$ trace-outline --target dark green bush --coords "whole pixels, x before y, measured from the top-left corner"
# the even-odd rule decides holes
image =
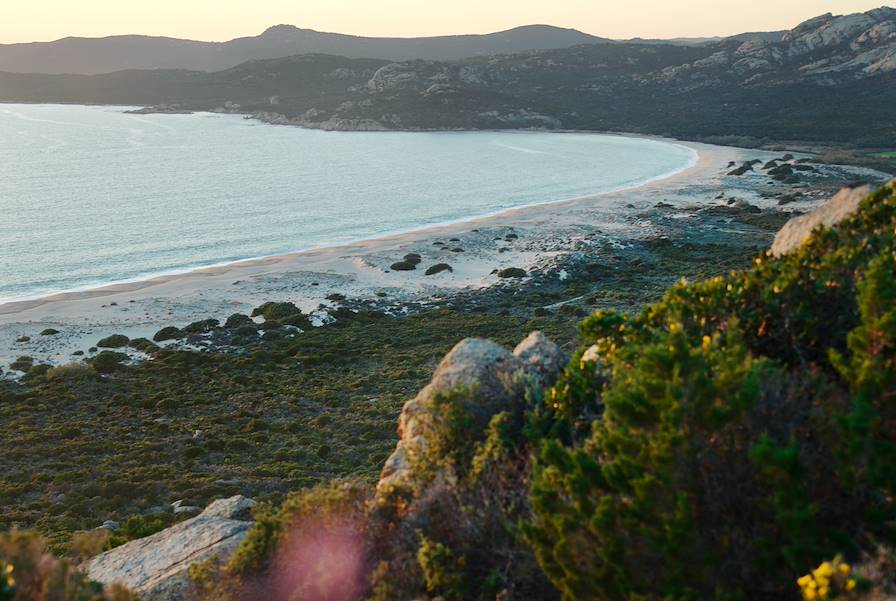
[[[414,262],[404,261],[401,261],[394,263],[390,266],[390,270],[395,271],[410,271],[415,270],[418,263]]]
[[[127,336],[119,334],[115,334],[102,339],[97,343],[97,347],[102,348],[120,348],[128,346],[130,340]]]
[[[86,360],[98,373],[105,374],[111,373],[122,368],[122,364],[129,359],[128,354],[112,351],[104,350],[94,357]]]
[[[449,264],[445,263],[439,263],[430,267],[425,271],[425,275],[429,276],[444,272],[452,272],[453,268]]]
[[[511,278],[523,278],[527,276],[527,272],[520,268],[513,267],[509,268],[502,269],[497,272],[497,276],[504,279]]]
[[[892,541],[896,470],[896,196],[889,187],[867,198],[859,212],[836,228],[819,231],[799,251],[779,259],[759,256],[753,269],[693,285],[683,283],[635,317],[600,311],[581,325],[586,342],[594,345],[585,361],[581,352],[531,421],[533,430],[542,439],[532,490],[533,520],[524,528],[545,572],[568,599],[633,599],[785,598],[793,593],[793,578],[841,552],[854,558],[876,540]]]
[[[154,336],[152,341],[161,342],[172,340],[176,340],[184,337],[184,333],[178,328],[171,326],[160,329]]]
[[[206,319],[191,323],[183,328],[184,332],[192,334],[200,334],[209,332],[217,328],[220,324],[219,320],[215,319]]]

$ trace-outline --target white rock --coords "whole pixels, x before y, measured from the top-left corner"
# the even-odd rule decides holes
[[[201,514],[148,537],[132,541],[95,557],[85,564],[84,569],[90,579],[104,584],[121,583],[136,593],[142,601],[181,601],[188,596],[191,584],[188,574],[190,565],[215,557],[224,560],[234,551],[247,534],[253,522],[232,518],[241,515],[255,503],[241,496],[214,502]]]

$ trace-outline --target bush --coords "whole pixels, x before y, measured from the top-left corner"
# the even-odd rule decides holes
[[[281,320],[293,316],[302,314],[302,312],[293,302],[267,302],[253,310],[251,317],[261,316],[266,320]]]
[[[96,371],[89,366],[83,363],[72,363],[50,368],[45,374],[47,381],[70,381],[89,380],[96,377]]]
[[[150,354],[159,349],[158,345],[155,344],[151,341],[145,338],[139,338],[130,340],[129,347],[144,353]]]
[[[91,365],[96,372],[103,374],[108,374],[123,368],[122,364],[129,359],[128,354],[106,350],[101,352],[93,358],[87,359],[87,363]]]
[[[0,535],[0,599],[11,601],[136,601],[136,597],[119,585],[105,586],[90,582],[87,577],[68,561],[56,558],[48,552],[46,543],[40,536],[28,532],[15,531]]]
[[[228,317],[225,323],[225,327],[229,329],[234,329],[245,326],[254,326],[255,324],[253,320],[247,315],[237,313]]]
[[[635,317],[600,311],[582,324],[589,360],[582,352],[533,416],[531,428],[542,440],[532,487],[533,518],[524,529],[543,569],[567,598],[633,599],[750,598],[759,593],[780,599],[794,593],[794,576],[841,552],[854,558],[874,540],[891,541],[896,485],[896,293],[896,196],[889,187],[866,199],[857,213],[836,228],[819,231],[797,253],[776,259],[760,255],[753,269],[693,285],[682,283]]]
[[[439,263],[430,267],[425,271],[425,275],[429,276],[444,272],[453,272],[453,268],[449,264],[445,263]]]
[[[184,327],[182,331],[192,334],[201,334],[210,332],[219,326],[220,322],[216,319],[207,319],[194,322]]]
[[[394,263],[390,266],[390,270],[395,271],[411,271],[416,269],[417,263],[406,261],[402,261]]]
[[[161,328],[153,337],[153,341],[158,342],[181,339],[186,335],[180,329],[172,326]]]
[[[120,348],[128,346],[130,339],[126,336],[119,334],[115,334],[100,340],[97,344],[97,348]]]
[[[520,268],[513,267],[509,268],[502,269],[497,272],[497,276],[502,279],[513,278],[524,278],[527,276],[527,272]]]

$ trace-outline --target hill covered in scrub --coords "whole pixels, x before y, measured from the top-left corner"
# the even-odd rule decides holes
[[[844,193],[831,205],[780,235],[774,251],[758,255],[750,268],[692,283],[683,281],[635,315],[600,310],[580,324],[581,343],[571,357],[540,333],[530,335],[512,351],[481,338],[462,341],[440,362],[429,384],[404,405],[399,422],[399,441],[375,485],[363,479],[338,479],[291,494],[283,503],[255,505],[253,526],[237,521],[244,537],[236,549],[189,567],[188,593],[198,599],[619,599],[889,599],[894,595],[896,454],[896,182],[856,202],[856,193]],[[103,573],[202,523],[204,514],[177,527],[118,548],[89,562],[88,574]],[[0,538],[5,561],[23,564],[8,534]],[[793,230],[840,221],[834,226],[816,228],[807,240]],[[152,587],[139,591],[144,599],[182,599],[154,595]],[[227,501],[241,511],[251,503],[236,497]]]
[[[601,310],[581,323],[582,345],[561,373],[562,351],[542,336],[532,335],[512,353],[488,341],[464,340],[442,361],[430,384],[404,406],[399,425],[400,441],[376,488],[359,482],[336,482],[292,495],[282,506],[257,510],[258,521],[236,553],[225,563],[208,562],[191,570],[202,597],[216,599],[313,597],[315,587],[339,581],[348,587],[345,598],[398,599],[796,599],[803,588],[805,598],[884,599],[893,594],[894,496],[896,485],[896,186],[892,183],[862,200],[858,211],[834,227],[816,229],[808,241],[784,256],[759,255],[750,269],[696,283],[682,282],[636,316]],[[322,545],[320,532],[339,533],[340,544]],[[322,566],[342,566],[336,581]],[[312,563],[296,573],[296,557]]]
[[[537,128],[637,132],[744,146],[786,141],[825,143],[890,150],[896,133],[896,9],[884,8],[847,16],[824,15],[803,23],[775,40],[761,37],[728,39],[701,45],[596,43],[518,53],[474,57],[455,61],[414,60],[397,62],[313,54],[249,62],[215,73],[181,70],[132,70],[96,76],[0,73],[0,102],[64,102],[139,105],[154,111],[213,110],[255,115],[270,122],[340,130]],[[870,120],[880,125],[871,131],[865,126]]]

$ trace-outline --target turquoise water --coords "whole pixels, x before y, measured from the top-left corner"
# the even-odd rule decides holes
[[[528,204],[556,201],[629,187],[678,171],[694,163],[696,154],[684,146],[660,141],[602,135],[507,132],[434,133],[336,133],[267,125],[232,115],[126,115],[122,108],[51,105],[0,105],[0,302],[174,272],[243,259],[341,243],[491,213]]]

